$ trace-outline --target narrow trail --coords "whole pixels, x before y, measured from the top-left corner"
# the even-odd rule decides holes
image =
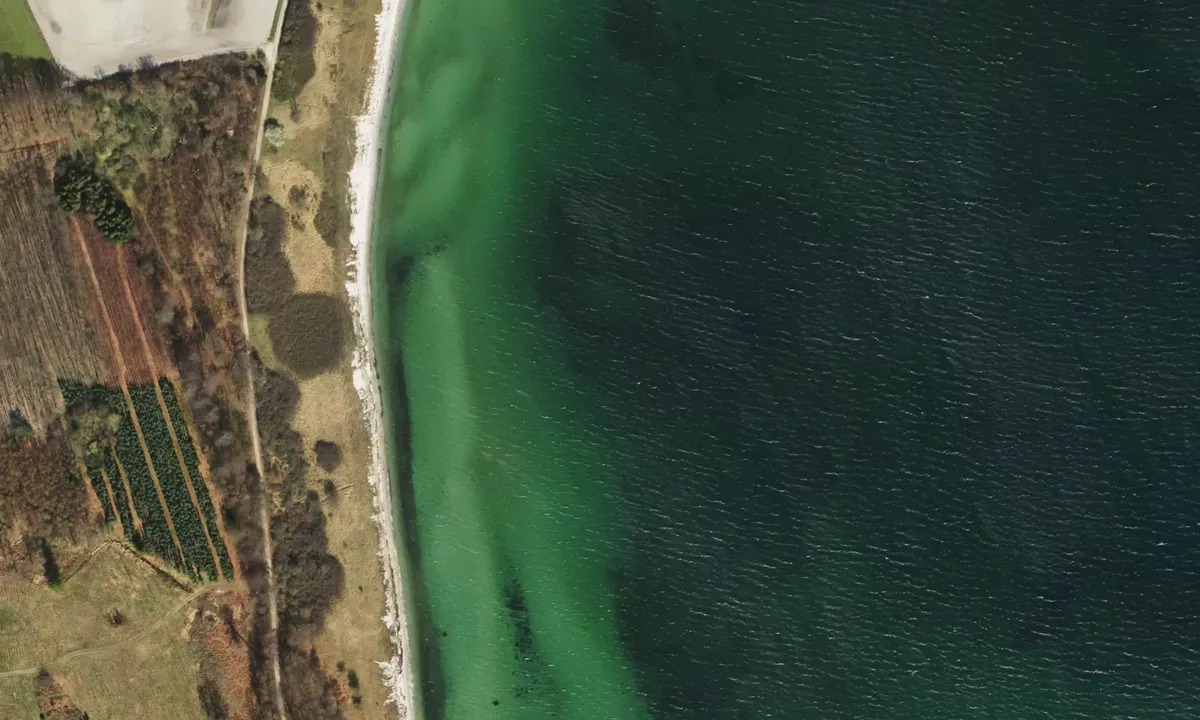
[[[114,351],[113,355],[117,365],[118,380],[128,408],[130,417],[147,465],[148,471],[155,488],[173,542],[182,561],[186,563],[187,559],[175,530],[174,524],[148,450],[137,413],[127,384],[127,371],[118,339],[104,298],[102,289],[84,237],[76,217],[72,217],[71,221],[75,236],[79,242],[97,298]]]
[[[169,434],[177,462],[181,469],[192,505],[200,521],[219,578],[225,580],[219,556],[214,543],[188,468],[185,462],[172,420],[166,406],[166,402],[157,379],[163,377],[159,370],[139,313],[137,304],[128,280],[128,273],[125,262],[119,262],[119,270],[126,300],[135,322],[145,359],[156,381],[154,387],[157,403]]]
[[[89,510],[99,508],[101,512],[104,512],[104,504],[90,479],[90,475],[86,466],[83,461],[77,458],[75,470],[79,475],[83,488],[88,499],[88,506]]]
[[[113,520],[122,537],[128,538],[129,536],[125,529],[118,510],[114,489],[110,479],[106,471],[102,467],[100,470],[101,476],[108,493],[110,503],[110,507],[113,514]]]
[[[278,638],[279,630],[277,591],[273,563],[273,546],[270,533],[270,518],[265,469],[258,430],[254,368],[250,358],[249,314],[246,297],[245,264],[250,209],[255,190],[255,183],[261,152],[265,122],[268,116],[272,87],[284,17],[287,11],[288,0],[280,0],[274,31],[263,49],[266,60],[267,70],[254,144],[254,154],[248,187],[242,208],[237,247],[237,301],[246,347],[246,361],[247,385],[246,412],[255,465],[260,479],[260,486],[264,488],[260,504],[260,520],[264,541],[269,617],[272,635],[271,644],[273,651],[273,672],[276,694],[275,700],[280,720],[288,720],[282,689],[282,678]]]

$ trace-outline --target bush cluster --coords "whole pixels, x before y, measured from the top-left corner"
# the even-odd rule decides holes
[[[278,101],[294,100],[316,71],[314,52],[318,23],[311,4],[312,0],[292,0],[287,7],[282,25],[276,69],[271,94]]]
[[[315,443],[314,450],[318,465],[327,473],[332,473],[340,466],[342,459],[342,454],[339,446],[333,441],[319,440]]]
[[[55,176],[55,189],[60,207],[69,215],[83,214],[93,217],[97,227],[108,241],[115,245],[121,245],[129,241],[133,234],[133,218],[130,209],[111,184],[99,176],[91,164],[78,157],[72,157],[60,162]]]
[[[301,379],[308,379],[335,368],[342,354],[346,338],[347,309],[342,298],[322,293],[301,293],[293,295],[269,317],[268,334],[277,358]]]
[[[251,312],[268,312],[280,307],[295,291],[295,281],[283,245],[287,221],[287,212],[269,196],[254,199],[252,203],[246,247],[246,297],[248,308]]]

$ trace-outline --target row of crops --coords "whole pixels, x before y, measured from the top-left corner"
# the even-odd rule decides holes
[[[178,539],[185,555],[192,565],[192,570],[211,578],[218,577],[217,569],[200,516],[192,502],[183,468],[178,460],[167,425],[163,417],[153,385],[139,385],[128,388],[140,422],[142,432]]]
[[[184,461],[195,488],[200,508],[214,541],[221,564],[222,575],[227,578],[233,578],[233,565],[226,549],[217,534],[217,521],[215,508],[207,488],[202,481],[199,460],[174,388],[168,379],[164,378],[158,383],[176,435]]]
[[[159,556],[195,579],[232,578],[233,565],[217,532],[215,511],[206,486],[201,479],[198,459],[173,387],[164,379],[160,385],[187,470],[192,479],[198,502],[213,538],[221,572],[214,561],[201,519],[193,502],[153,385],[129,385],[129,391],[151,462],[183,553],[176,547],[148,465],[123,393],[119,390],[100,386],[87,386],[64,380],[59,383],[68,409],[83,401],[104,405],[121,415],[113,446],[104,452],[103,463],[94,462],[88,470],[89,481],[104,506],[106,521],[114,520],[104,476],[108,477],[116,497],[117,512],[126,533],[137,548]],[[127,495],[132,495],[132,509]]]

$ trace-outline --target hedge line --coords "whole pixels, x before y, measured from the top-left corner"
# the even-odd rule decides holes
[[[116,503],[118,515],[127,534],[132,534],[134,530],[134,522],[132,512],[129,507],[128,499],[124,489],[124,485],[114,454],[111,449],[105,453],[104,471],[107,475],[117,501]]]

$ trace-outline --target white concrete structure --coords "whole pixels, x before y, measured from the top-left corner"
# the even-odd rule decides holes
[[[29,4],[55,59],[70,72],[84,78],[116,72],[122,67],[134,68],[144,59],[156,64],[225,52],[260,49],[267,45],[279,0],[29,0]]]

